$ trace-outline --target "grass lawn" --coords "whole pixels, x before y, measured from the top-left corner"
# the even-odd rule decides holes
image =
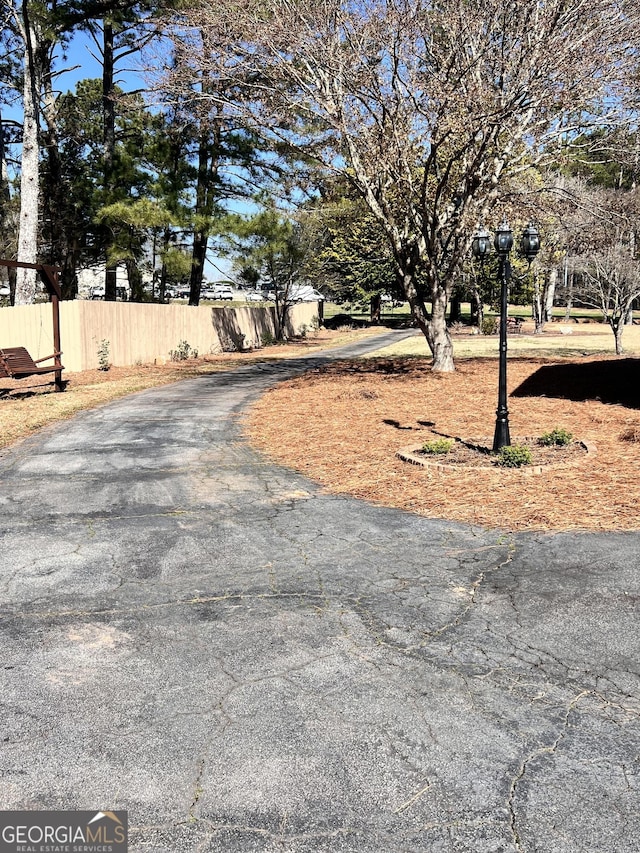
[[[570,324],[555,322],[546,325],[543,334],[533,334],[533,322],[525,322],[523,333],[508,335],[508,354],[510,358],[528,356],[568,358],[599,354],[608,355],[615,354],[615,343],[613,334],[609,326],[602,323]],[[464,333],[453,331],[454,357],[497,357],[499,353],[499,335],[471,335],[466,327]],[[429,351],[424,335],[418,334],[397,344],[379,351],[375,354],[393,357],[407,356],[428,357]],[[640,355],[640,326],[634,325],[624,328],[623,344],[626,355]]]

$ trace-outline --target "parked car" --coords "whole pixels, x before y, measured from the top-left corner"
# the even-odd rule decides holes
[[[257,291],[247,291],[245,294],[245,301],[250,302],[265,302],[265,297],[261,292]]]
[[[105,289],[104,285],[99,285],[91,288],[89,298],[92,300],[105,300]],[[126,288],[122,286],[116,286],[116,299],[122,301],[126,301],[128,297]]]
[[[325,297],[315,289],[308,285],[292,286],[289,291],[289,300],[292,302],[321,302],[325,300]]]
[[[233,300],[234,298],[233,292],[230,286],[226,285],[214,285],[212,289],[213,296],[209,297],[215,300]]]

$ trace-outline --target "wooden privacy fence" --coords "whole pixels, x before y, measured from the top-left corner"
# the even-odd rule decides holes
[[[108,359],[111,364],[122,366],[167,361],[183,341],[202,355],[213,353],[260,347],[264,339],[275,336],[275,322],[274,309],[267,306],[211,307],[75,300],[59,302],[60,324],[64,364],[66,371],[93,369],[100,365],[98,351],[104,341],[108,342]],[[50,354],[54,347],[51,319],[51,304],[30,305],[0,308],[0,347],[25,347],[35,360]],[[291,306],[287,334],[294,335],[313,325],[318,315],[318,303],[302,303]]]

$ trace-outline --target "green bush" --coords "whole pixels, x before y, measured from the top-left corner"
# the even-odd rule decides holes
[[[564,446],[570,444],[573,438],[573,434],[565,429],[559,428],[554,428],[552,431],[545,433],[538,438],[538,443],[545,446]]]
[[[520,445],[502,446],[497,456],[496,463],[499,466],[512,468],[521,467],[531,464],[533,460],[532,454],[528,447]]]
[[[169,353],[170,360],[176,362],[198,357],[198,349],[192,348],[186,340],[181,340],[175,350],[171,350]]]
[[[496,327],[496,318],[491,316],[489,317],[484,317],[482,321],[481,330],[483,335],[491,335],[495,333]]]
[[[276,338],[271,331],[267,330],[261,333],[261,346],[266,347],[271,346],[277,343],[277,339]]]
[[[104,338],[100,343],[97,353],[98,357],[98,369],[102,371],[108,371],[111,365],[109,361],[110,349],[110,342]]]
[[[452,449],[455,441],[452,439],[439,438],[441,439],[435,439],[424,443],[422,449],[425,454],[436,454],[441,455],[449,453]]]

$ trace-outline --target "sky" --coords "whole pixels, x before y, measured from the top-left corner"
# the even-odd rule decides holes
[[[95,51],[95,46],[90,38],[82,33],[76,33],[70,45],[66,62],[59,58],[58,63],[60,70],[67,69],[57,77],[57,86],[62,93],[73,91],[78,81],[83,79],[100,77],[102,73],[101,66],[93,57],[91,51]],[[126,88],[126,83],[122,88]]]

